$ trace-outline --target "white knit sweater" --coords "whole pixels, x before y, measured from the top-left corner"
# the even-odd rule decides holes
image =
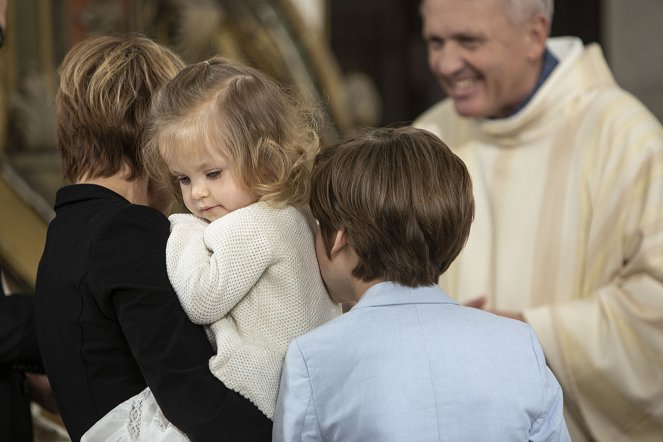
[[[228,387],[248,398],[268,417],[272,419],[277,396],[283,359],[292,339],[339,315],[341,309],[330,301],[320,276],[314,249],[314,226],[312,218],[294,207],[273,208],[265,203],[259,202],[233,212],[209,224],[193,215],[183,214],[170,215],[171,233],[167,246],[167,266],[169,277],[186,312],[193,322],[205,325],[218,353],[209,360],[210,370]]]

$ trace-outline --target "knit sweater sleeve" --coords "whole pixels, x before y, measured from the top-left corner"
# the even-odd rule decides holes
[[[184,309],[191,320],[198,324],[210,324],[227,315],[238,302],[246,295],[270,264],[272,257],[271,247],[257,223],[240,210],[232,213],[209,224],[202,224],[197,218],[184,222],[174,222],[171,215],[171,232],[167,247],[167,260],[169,277]]]

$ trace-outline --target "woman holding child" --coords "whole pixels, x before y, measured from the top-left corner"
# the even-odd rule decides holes
[[[141,36],[94,37],[78,44],[67,54],[60,68],[60,84],[56,100],[58,140],[65,177],[74,184],[58,190],[55,207],[56,217],[50,224],[36,282],[36,319],[40,348],[64,423],[72,439],[76,441],[94,424],[117,405],[150,387],[165,417],[192,440],[270,440],[272,422],[247,398],[228,388],[209,371],[208,360],[215,354],[202,327],[191,322],[182,308],[167,276],[165,250],[171,227],[166,217],[172,200],[170,195],[146,176],[141,158],[140,147],[152,94],[185,67],[173,52]],[[141,427],[127,428],[127,440],[141,440]]]

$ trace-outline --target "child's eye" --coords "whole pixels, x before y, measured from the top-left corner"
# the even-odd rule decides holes
[[[174,179],[181,185],[187,185],[191,182],[190,181],[189,177],[185,176],[178,176]]]
[[[216,171],[211,171],[206,173],[207,178],[211,179],[215,179],[220,177],[222,175],[223,171],[224,170],[214,170]]]

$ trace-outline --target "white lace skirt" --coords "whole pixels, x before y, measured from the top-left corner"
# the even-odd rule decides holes
[[[148,387],[142,392],[118,405],[98,421],[83,436],[80,442],[135,442],[139,441],[172,442],[189,442],[188,438],[166,419]]]

